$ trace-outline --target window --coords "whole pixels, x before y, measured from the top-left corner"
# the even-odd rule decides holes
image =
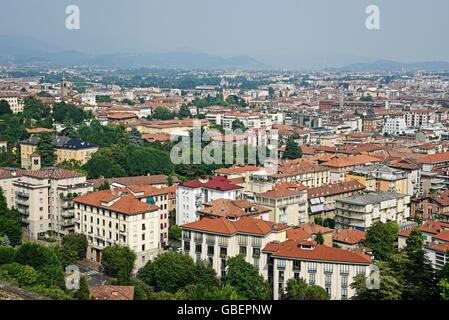
[[[294,272],[294,279],[299,280],[300,278],[300,273],[296,272]]]
[[[253,264],[255,268],[259,269],[259,259],[254,259],[254,264]]]
[[[220,247],[220,256],[223,257],[227,257],[227,248],[225,247]]]
[[[197,253],[201,253],[202,249],[202,245],[200,244],[196,244],[195,247],[195,252]]]
[[[330,287],[331,285],[332,279],[332,275],[330,274],[326,274],[325,277],[325,285],[326,287]]]
[[[325,263],[324,266],[324,272],[327,273],[332,273],[333,271],[333,265],[328,263]]]
[[[346,288],[348,285],[348,276],[342,276],[341,279],[341,284],[342,288]]]
[[[239,249],[239,253],[245,255],[246,257],[247,251],[247,247],[245,246],[240,246]]]
[[[207,249],[207,254],[210,255],[214,255],[214,246],[208,246]]]
[[[309,273],[309,285],[315,285],[315,273]]]
[[[340,265],[340,273],[343,274],[349,274],[349,265]]]
[[[145,224],[142,224],[142,230],[146,230],[146,228]]]
[[[357,266],[357,267],[356,271],[357,275],[362,274],[366,274],[366,266]]]
[[[297,260],[294,260],[293,263],[293,269],[296,270],[300,270],[301,268],[301,261]]]
[[[260,255],[260,248],[253,248],[253,256],[255,257],[259,257]]]
[[[342,300],[346,300],[348,297],[348,293],[347,288],[342,288],[341,293],[341,298]]]
[[[184,251],[188,253],[190,250],[190,242],[184,242]]]
[[[316,262],[308,262],[308,271],[311,272],[309,271],[314,271],[314,273],[317,269],[317,265]]]
[[[142,245],[142,251],[145,251],[145,245]]]
[[[280,282],[284,282],[284,271],[279,271],[278,276],[278,281]]]
[[[285,269],[286,265],[286,260],[280,259],[278,260],[277,261],[277,265],[278,269]]]

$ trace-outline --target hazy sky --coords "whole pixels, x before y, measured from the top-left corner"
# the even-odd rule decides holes
[[[383,58],[407,62],[430,60],[449,60],[449,0],[253,0],[44,0],[0,0],[0,34],[12,36],[32,36],[38,40],[59,46],[63,49],[72,49],[91,53],[168,51],[179,50],[199,51],[222,56],[248,55],[276,67],[298,67],[343,64]],[[81,30],[68,31],[65,27],[65,7],[70,4],[78,5],[81,12]],[[365,28],[366,16],[365,9],[370,3],[380,7],[380,31],[371,31]]]

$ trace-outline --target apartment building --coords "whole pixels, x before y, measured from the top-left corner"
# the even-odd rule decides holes
[[[130,193],[136,198],[143,202],[153,205],[159,206],[159,230],[160,234],[159,241],[161,248],[167,247],[169,243],[168,233],[169,227],[169,198],[171,191],[170,187],[162,188],[158,188],[147,185],[130,185],[123,189],[117,188],[112,187],[112,190],[123,190]]]
[[[359,182],[354,180],[344,182],[331,184],[307,189],[307,192],[309,221],[314,221],[316,217],[324,219],[327,218],[334,219],[335,215],[335,206],[336,200],[348,197],[353,195],[360,194],[365,190],[365,186]]]
[[[181,225],[183,231],[182,248],[183,252],[192,257],[195,261],[204,260],[211,264],[219,277],[223,277],[226,273],[226,263],[228,258],[236,256],[240,254],[244,255],[246,261],[256,267],[261,275],[264,275],[267,262],[262,254],[262,250],[269,242],[276,241],[281,242],[286,240],[286,232],[288,226],[250,217],[242,217],[236,220],[231,220],[221,217],[216,219],[204,218],[198,221]]]
[[[206,120],[189,119],[169,120],[156,120],[150,121],[141,119],[143,120],[136,121],[133,125],[135,125],[137,130],[142,134],[157,133],[175,134],[185,132],[191,131],[194,127],[195,123],[204,128],[208,128],[209,122]]]
[[[364,231],[374,223],[379,221],[384,223],[388,221],[395,221],[400,224],[406,221],[410,216],[410,196],[392,192],[382,192],[372,192],[340,199],[336,201],[336,210],[335,225],[336,229],[348,229],[352,228],[358,230]]]
[[[83,141],[79,139],[73,139],[63,136],[58,137],[54,137],[53,142],[55,149],[55,153],[57,157],[56,163],[73,160],[82,165],[86,163],[98,149],[97,145],[92,143]],[[37,148],[39,140],[39,136],[33,136],[20,142],[21,158],[21,162],[22,168],[31,169],[33,165],[37,165],[36,161],[41,161],[36,159],[37,152]]]
[[[0,100],[4,100],[7,101],[10,107],[11,111],[15,114],[20,113],[18,112],[23,112],[24,105],[24,101],[23,100],[20,96],[13,94],[4,93],[0,93]]]
[[[406,113],[405,115],[405,119],[408,127],[420,127],[429,123],[436,123],[438,119],[437,117],[436,110],[428,109],[423,109],[419,110],[417,109]]]
[[[203,209],[204,204],[210,201],[220,199],[236,200],[242,198],[243,187],[232,183],[225,177],[220,176],[215,176],[206,181],[194,180],[185,182],[179,185],[176,191],[176,224],[181,225],[199,220],[198,210]]]
[[[364,254],[318,244],[314,241],[288,240],[284,242],[273,242],[268,244],[264,247],[263,252],[267,257],[266,277],[273,288],[273,298],[276,300],[281,299],[285,293],[287,285],[288,279],[304,279],[308,285],[317,285],[325,289],[332,300],[345,300],[350,298],[355,295],[355,290],[350,287],[353,282],[356,275],[361,274],[367,276],[369,275],[369,268],[372,263],[371,258]]]
[[[131,193],[115,190],[103,190],[78,197],[74,199],[75,207],[75,221],[76,227],[75,232],[85,234],[88,240],[87,258],[99,262],[101,261],[101,253],[104,248],[114,245],[127,246],[134,251],[137,257],[135,265],[135,271],[142,267],[149,261],[153,259],[160,251],[160,208],[156,205],[144,202],[135,197]]]
[[[390,191],[408,195],[413,195],[413,188],[408,188],[412,185],[411,180],[412,178],[404,171],[383,165],[366,165],[354,169],[346,175],[346,180],[354,180],[358,181],[365,186],[368,191]]]
[[[305,186],[293,183],[282,183],[274,186],[272,190],[262,193],[255,193],[255,203],[264,207],[270,209],[269,220],[275,223],[280,223],[295,226],[299,224],[308,222],[307,203],[307,194]]]
[[[399,118],[387,118],[384,125],[382,132],[383,135],[387,134],[391,136],[393,136],[403,134],[407,131],[407,126],[405,118],[401,118],[397,117]]]
[[[93,190],[92,184],[87,182],[85,176],[79,173],[73,171],[57,168],[47,168],[33,171],[10,169],[0,169],[0,176],[1,186],[4,192],[7,202],[9,208],[15,208],[22,214],[22,222],[26,236],[31,239],[36,239],[47,236],[50,231],[62,236],[66,234],[74,232],[74,211],[72,199],[77,196],[85,194]]]
[[[372,156],[361,154],[362,155],[346,156],[336,157],[331,160],[323,163],[322,166],[329,168],[330,172],[330,182],[343,182],[348,172],[352,171],[356,168],[366,165],[379,163],[382,161],[378,158]]]

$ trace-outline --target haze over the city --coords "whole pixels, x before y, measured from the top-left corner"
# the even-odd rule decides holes
[[[313,1],[293,0],[249,0],[245,1],[179,0],[135,0],[131,1],[107,0],[88,1],[84,0],[42,0],[30,6],[30,1],[2,2],[0,13],[0,35],[7,36],[8,40],[25,37],[29,41],[51,51],[75,50],[91,54],[112,53],[185,52],[198,52],[224,57],[247,55],[271,67],[295,69],[308,68],[318,68],[385,59],[403,62],[430,61],[449,61],[449,43],[444,39],[449,27],[449,2],[445,0],[433,0],[430,6],[427,1],[348,0],[344,1],[320,0]],[[67,30],[65,26],[65,8],[71,4],[79,5],[81,13],[81,30]],[[380,30],[368,30],[365,26],[366,15],[365,10],[370,3],[380,7]]]

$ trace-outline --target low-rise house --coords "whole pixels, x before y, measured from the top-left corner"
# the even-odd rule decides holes
[[[323,237],[323,245],[329,246],[333,246],[333,239],[332,235],[334,230],[326,227],[311,223],[301,224],[291,229],[287,230],[287,238],[290,240],[299,240],[316,241],[317,234],[321,234]]]
[[[356,250],[362,248],[366,233],[363,231],[352,229],[339,229],[333,231],[333,242],[334,246],[344,249],[351,250]]]
[[[251,217],[259,218],[265,220],[269,220],[270,209],[264,207],[253,203],[245,199],[230,200],[228,199],[217,199],[204,203],[204,207],[197,212],[200,218],[205,217],[211,218],[226,217],[231,220],[233,219],[237,219],[244,216]]]
[[[381,161],[380,159],[372,156],[366,155],[357,155],[353,156],[345,156],[337,157],[333,159],[322,164],[322,166],[329,168],[331,172],[330,177],[331,182],[340,182],[345,181],[345,177],[348,172],[353,171],[357,168],[364,165],[380,163]]]
[[[391,192],[370,192],[365,194],[353,196],[337,200],[336,205],[336,218],[335,216],[336,229],[355,229],[364,231],[371,226],[374,222],[379,221],[384,223],[388,221],[395,221],[400,224],[406,221],[410,216],[410,196]]]

